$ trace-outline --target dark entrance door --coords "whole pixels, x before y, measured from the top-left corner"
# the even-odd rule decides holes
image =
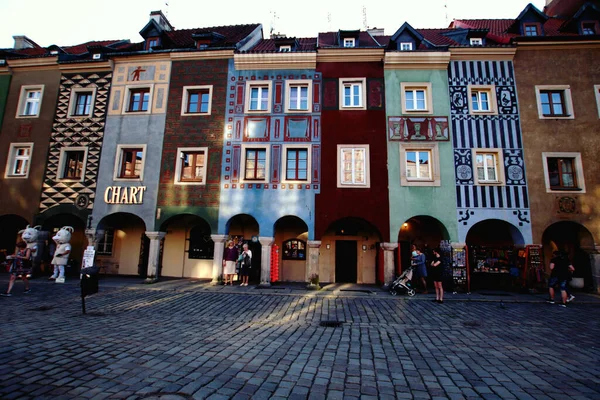
[[[336,258],[335,265],[336,283],[357,283],[357,241],[339,240],[336,243]]]

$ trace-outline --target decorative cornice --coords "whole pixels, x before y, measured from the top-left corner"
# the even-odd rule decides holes
[[[100,62],[78,63],[59,64],[59,70],[66,72],[89,72],[109,70],[114,70],[114,64],[112,60],[108,60]]]
[[[207,60],[224,59],[228,59],[233,58],[234,52],[233,50],[217,50],[213,51],[201,51],[179,52],[175,52],[169,53],[172,60],[176,61],[189,60]]]
[[[400,52],[386,53],[384,59],[384,69],[447,69],[452,54],[449,52]]]
[[[143,62],[166,61],[171,61],[170,53],[150,53],[148,54],[142,54],[122,55],[116,56],[112,58],[115,62]]]
[[[504,48],[472,47],[468,48],[450,48],[451,56],[451,61],[465,61],[472,60],[495,61],[512,61],[516,52],[516,47]]]
[[[570,50],[577,49],[575,50],[586,49],[598,49],[600,46],[600,41],[587,41],[583,42],[517,42],[517,51],[538,50]]]
[[[52,69],[58,69],[58,62],[57,64],[58,57],[42,57],[40,58],[34,58],[12,59],[8,59],[7,62],[8,66],[12,69],[27,70]]]
[[[319,49],[317,53],[317,62],[373,62],[382,61],[384,58],[384,49],[380,48],[372,49],[350,48],[337,48],[335,49]]]
[[[235,66],[236,70],[279,69],[315,69],[316,67],[317,53],[252,53],[250,54],[237,54],[234,56]]]

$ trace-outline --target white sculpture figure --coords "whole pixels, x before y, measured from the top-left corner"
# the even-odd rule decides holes
[[[64,282],[64,277],[65,267],[67,264],[69,259],[69,255],[71,251],[71,246],[70,244],[71,236],[74,230],[71,226],[63,226],[52,239],[54,240],[57,246],[54,256],[51,263],[54,265],[54,270],[53,275],[48,279],[60,282]]]
[[[26,242],[27,248],[31,250],[31,259],[34,260],[37,254],[38,248],[37,242],[38,236],[41,226],[38,225],[34,227],[27,226],[25,229],[18,232],[21,236],[22,240]]]

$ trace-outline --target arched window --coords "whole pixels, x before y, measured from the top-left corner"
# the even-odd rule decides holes
[[[282,245],[283,249],[282,250],[282,259],[287,260],[306,260],[306,242],[298,239],[289,239],[291,240],[284,241]]]

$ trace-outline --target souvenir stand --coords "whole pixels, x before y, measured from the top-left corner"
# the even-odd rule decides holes
[[[471,276],[472,280],[472,286],[476,289],[503,289],[507,290],[512,288],[512,279],[510,273],[512,265],[512,260],[515,258],[516,252],[514,247],[471,246],[469,249],[469,254],[472,264]]]
[[[470,293],[470,277],[468,255],[468,249],[466,243],[451,243],[451,259],[453,287],[453,293],[462,292]]]

